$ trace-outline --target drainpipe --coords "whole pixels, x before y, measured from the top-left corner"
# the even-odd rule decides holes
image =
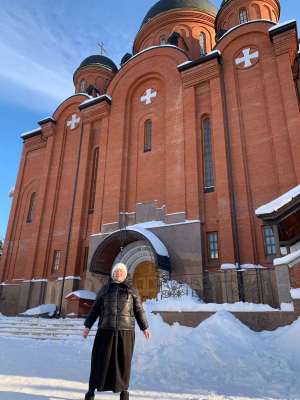
[[[78,182],[79,168],[81,156],[81,151],[83,136],[83,122],[81,125],[80,138],[80,142],[79,146],[77,162],[75,178],[73,193],[72,203],[70,217],[68,232],[67,244],[65,262],[63,275],[62,286],[60,295],[59,308],[58,317],[61,317],[63,295],[65,282],[66,272],[68,261],[70,246],[71,231],[72,229],[73,218],[77,188]]]
[[[228,170],[228,179],[229,185],[230,203],[231,215],[232,231],[234,243],[234,256],[236,261],[237,269],[238,288],[239,296],[239,301],[245,301],[244,282],[242,273],[240,253],[240,243],[238,233],[238,228],[235,191],[233,175],[232,155],[231,148],[231,136],[229,124],[227,101],[225,82],[224,73],[224,66],[221,58],[219,59],[220,65],[221,90],[223,107],[224,121],[225,141],[226,151],[226,155]]]

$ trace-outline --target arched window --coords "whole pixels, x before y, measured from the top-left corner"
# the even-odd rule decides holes
[[[164,35],[160,37],[160,45],[164,45],[167,44],[167,40],[166,35],[165,37]]]
[[[204,191],[209,192],[214,191],[214,170],[213,166],[212,147],[211,123],[209,118],[205,117],[202,121],[202,141],[203,145],[204,167]]]
[[[241,8],[239,12],[239,16],[240,24],[242,24],[248,22],[248,14],[247,9],[243,8],[242,9]]]
[[[205,55],[207,51],[206,46],[206,36],[204,32],[201,32],[199,36],[200,53],[200,55]]]
[[[86,86],[86,82],[83,78],[80,83],[80,92],[83,93],[85,92]]]
[[[33,219],[34,209],[35,211],[35,206],[36,192],[33,192],[30,199],[29,208],[28,210],[26,222],[29,223],[31,223]]]
[[[94,211],[95,201],[96,190],[97,180],[98,161],[99,159],[99,147],[98,147],[94,150],[93,157],[92,171],[91,182],[90,190],[89,207],[89,213],[91,213]]]
[[[268,6],[264,6],[266,13],[267,19],[271,20],[272,22],[272,17],[270,8]]]
[[[152,121],[149,119],[145,121],[144,126],[144,152],[147,152],[152,150]]]

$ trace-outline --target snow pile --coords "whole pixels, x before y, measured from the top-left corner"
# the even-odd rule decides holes
[[[230,313],[224,311],[220,311],[194,328],[185,327],[175,323],[171,326],[164,324],[159,315],[149,315],[150,330],[152,334],[151,340],[147,343],[141,335],[137,336],[136,348],[139,350],[134,354],[133,365],[132,384],[134,388],[143,389],[155,388],[160,391],[171,387],[174,392],[180,393],[185,389],[195,393],[208,394],[224,394],[234,396],[271,396],[287,399],[299,398],[300,388],[300,381],[297,377],[300,365],[300,318],[292,325],[273,332],[256,333],[244,325]]]
[[[65,296],[66,299],[70,298],[73,295],[81,299],[90,300],[95,300],[96,298],[96,293],[91,291],[85,290],[79,290],[71,292]]]
[[[170,280],[163,283],[161,290],[154,299],[149,299],[142,303],[149,313],[152,311],[175,311],[179,312],[188,311],[214,312],[224,310],[235,312],[263,312],[270,311],[274,312],[285,311],[294,311],[293,303],[281,303],[281,309],[272,308],[269,304],[259,304],[246,302],[224,303],[205,303],[187,283],[180,283],[174,280]],[[170,290],[173,286],[173,291]]]
[[[180,312],[184,311],[205,312],[214,312],[218,311],[223,310],[234,312],[264,312],[295,311],[292,303],[281,303],[281,309],[272,308],[269,304],[259,304],[246,302],[224,303],[204,303],[191,298],[186,296],[181,297],[183,298],[167,298],[160,300],[146,300],[143,307],[147,308],[148,312],[155,311],[176,311]]]
[[[300,299],[300,288],[292,288],[291,291],[291,297],[294,299]]]
[[[143,304],[150,312],[155,310],[166,311],[196,311],[200,309],[200,305],[204,304],[202,300],[192,296],[180,296],[178,297],[166,298],[162,298],[159,300],[154,299],[150,299],[146,300]]]
[[[293,400],[300,399],[300,381],[298,377],[300,366],[300,318],[291,325],[272,332],[254,332],[244,325],[230,313],[225,311],[218,312],[194,328],[182,326],[176,323],[171,326],[163,322],[161,316],[152,314],[146,311],[151,333],[150,341],[146,341],[136,323],[136,339],[131,371],[130,390],[132,396],[138,400],[177,399],[187,400],[196,399],[219,400],[240,399],[286,399]],[[18,398],[19,393],[26,396],[26,400],[53,398],[83,398],[88,384],[93,337],[84,340],[80,335],[67,340],[46,340],[42,341],[27,339],[0,337],[0,392],[4,394],[3,399]],[[111,393],[107,393],[107,398],[112,398]]]
[[[54,315],[56,310],[56,305],[54,304],[42,304],[42,305],[29,309],[24,312],[19,314],[20,315],[36,316],[39,315],[47,315],[50,317]]]

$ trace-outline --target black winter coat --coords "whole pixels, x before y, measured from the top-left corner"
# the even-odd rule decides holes
[[[136,319],[140,329],[143,331],[149,327],[146,316],[138,290],[133,286],[131,277],[128,274],[126,278],[122,283],[117,283],[110,277],[109,282],[100,289],[93,305],[84,322],[85,327],[91,328],[99,316],[98,329],[129,330],[135,330],[135,319]]]

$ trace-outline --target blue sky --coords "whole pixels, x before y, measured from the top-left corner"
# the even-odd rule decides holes
[[[0,88],[0,122],[1,126],[0,165],[2,173],[0,183],[0,239],[4,239],[12,200],[8,195],[10,189],[15,185],[22,149],[20,134],[37,127],[37,121],[50,115],[63,100],[74,92],[72,77],[74,71],[85,57],[100,52],[97,43],[103,41],[109,56],[118,64],[125,53],[131,51],[133,40],[143,18],[148,10],[155,2],[154,0],[134,0],[128,1],[116,0],[113,7],[111,0],[87,0],[83,2],[78,0],[1,0],[0,19]],[[281,0],[282,10],[281,21],[295,18],[300,22],[300,6],[296,0]],[[221,0],[213,2],[219,6]]]

